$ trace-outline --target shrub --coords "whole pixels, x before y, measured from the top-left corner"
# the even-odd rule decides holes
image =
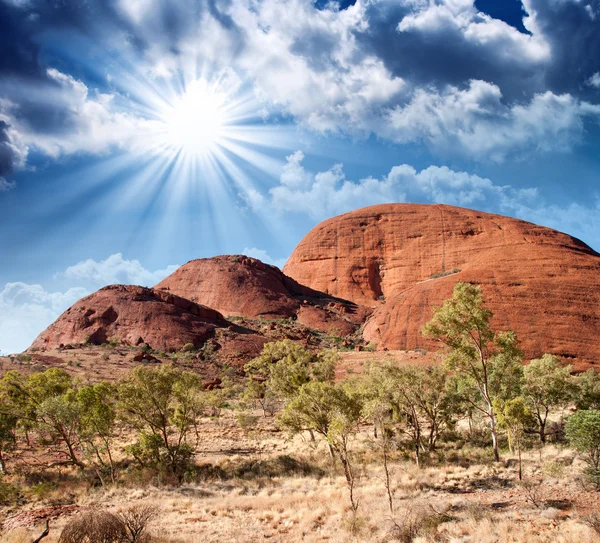
[[[196,350],[194,345],[192,344],[194,343],[186,343],[181,349],[182,352],[191,352],[195,350]]]
[[[158,510],[154,505],[141,504],[128,507],[119,511],[118,516],[125,528],[126,532],[126,541],[129,543],[139,543],[148,542],[150,539],[147,533],[148,526],[151,522],[158,514]]]
[[[0,481],[0,506],[9,506],[14,504],[17,500],[19,496],[18,488],[10,484],[4,483]]]
[[[117,516],[108,512],[96,510],[84,513],[71,520],[64,528],[59,539],[59,543],[123,543],[127,541],[127,530],[122,520]]]
[[[582,456],[587,465],[585,472],[587,479],[598,489],[600,489],[600,411],[596,410],[583,410],[575,413],[568,419],[566,429],[566,436],[569,444],[577,450]]]

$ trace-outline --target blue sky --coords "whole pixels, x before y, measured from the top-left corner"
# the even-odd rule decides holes
[[[189,259],[242,252],[281,266],[303,235],[322,219],[366,205],[391,201],[453,204],[518,217],[568,232],[600,249],[598,172],[600,164],[600,0],[382,0],[333,2],[302,0],[71,0],[0,0],[0,352],[25,350],[38,333],[78,298],[112,282],[152,285]]]

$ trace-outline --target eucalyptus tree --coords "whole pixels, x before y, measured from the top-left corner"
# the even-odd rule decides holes
[[[544,354],[541,358],[531,360],[529,364],[524,367],[524,376],[523,393],[532,406],[538,428],[539,438],[542,443],[546,443],[546,427],[549,414],[555,409],[563,409],[573,400],[577,387],[575,379],[572,375],[572,367],[561,363],[560,359],[550,354]]]
[[[467,399],[473,407],[481,412],[488,421],[492,437],[494,460],[499,461],[499,448],[496,410],[493,403],[495,399],[509,399],[519,395],[522,378],[522,352],[518,347],[516,334],[512,331],[496,332],[491,326],[492,311],[485,307],[482,292],[479,286],[466,283],[456,283],[452,298],[445,301],[442,307],[436,310],[432,319],[423,329],[424,334],[437,340],[449,348],[446,360],[447,367],[472,383],[477,396]]]

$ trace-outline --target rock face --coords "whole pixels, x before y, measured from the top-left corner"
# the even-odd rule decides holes
[[[112,285],[80,300],[64,313],[34,341],[31,348],[44,349],[58,348],[62,345],[87,343],[101,344],[113,341],[134,346],[146,343],[155,349],[165,351],[175,351],[190,343],[197,347],[202,346],[206,340],[214,336],[216,329],[231,326],[219,312],[166,292],[135,286]]]
[[[432,317],[434,308],[450,296],[455,283],[460,281],[480,284],[498,328],[516,330],[528,357],[540,356],[544,351],[556,354],[573,363],[576,368],[583,369],[600,358],[600,255],[582,242],[568,235],[516,219],[443,205],[390,204],[365,208],[322,222],[298,244],[283,271],[301,284],[375,309],[364,330],[365,340],[378,342],[379,348],[400,349],[435,348],[435,343],[423,339],[420,327]]]
[[[284,274],[277,268],[250,257],[236,255],[194,260],[186,264],[155,286],[156,290],[174,294],[215,309],[228,317],[237,316],[258,319],[294,318],[306,326],[325,331],[336,328],[343,335],[351,334],[364,319],[369,311],[354,304],[303,286]]]

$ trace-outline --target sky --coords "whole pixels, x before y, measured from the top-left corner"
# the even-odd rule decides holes
[[[222,254],[246,254],[281,267],[303,235],[322,220],[366,205],[388,202],[446,203],[516,217],[567,232],[600,251],[598,172],[600,165],[600,0],[59,0],[0,0],[0,352],[20,352],[74,301],[110,283],[153,285],[188,260]]]

